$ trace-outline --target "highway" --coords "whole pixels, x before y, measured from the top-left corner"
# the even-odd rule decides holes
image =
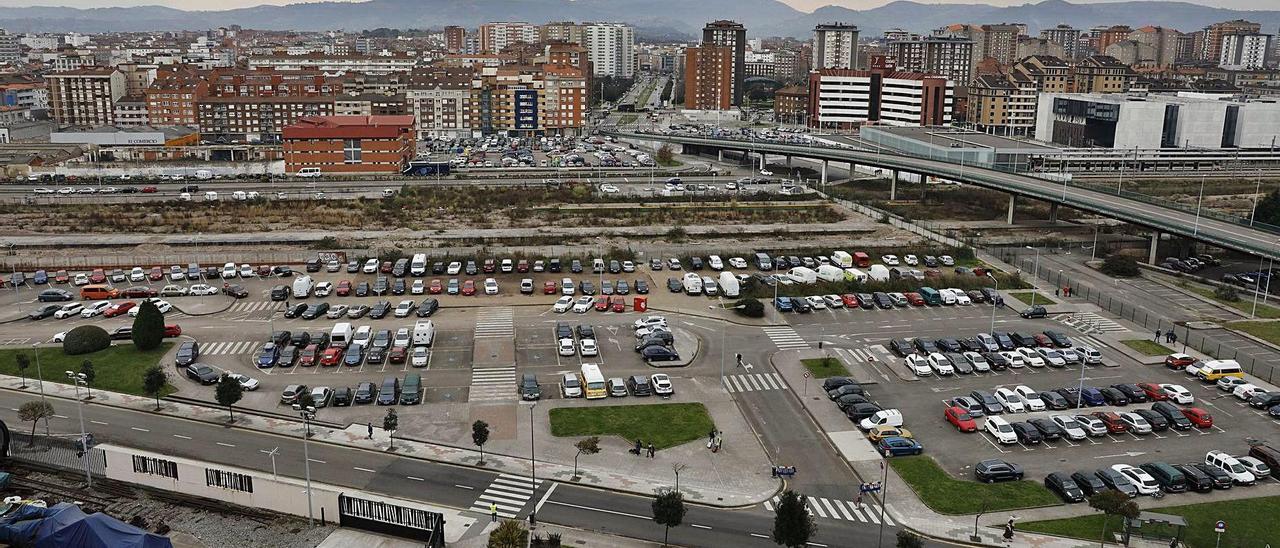
[[[302,439],[99,405],[85,405],[83,417],[98,441],[141,448],[178,456],[270,472],[273,466],[267,452],[279,447],[275,461],[278,474],[300,478],[304,476]],[[498,475],[494,472],[415,459],[392,454],[315,442],[310,445],[311,475],[315,481],[448,507],[468,508]],[[544,481],[516,516],[523,519],[536,507],[539,521],[661,542],[664,530],[651,521],[650,498]],[[760,507],[730,510],[690,504],[684,525],[671,531],[671,542],[687,546],[740,546],[777,547],[769,538],[773,514]],[[809,545],[817,547],[875,546],[879,527],[873,524],[848,521],[819,520],[819,526]],[[0,416],[18,432],[31,425],[18,420],[16,408],[37,395],[0,389]],[[73,400],[50,398],[58,415],[50,421],[53,434],[78,433]],[[884,539],[892,546],[897,528],[885,526]]]
[[[758,141],[737,141],[694,136],[608,132],[614,137],[650,141],[660,141],[706,147],[847,162],[901,171],[931,175],[1058,204],[1143,226],[1162,232],[1186,237],[1219,247],[1270,258],[1280,258],[1280,234],[1208,217],[1205,212],[1190,212],[1120,196],[1023,175],[923,158],[858,150],[829,148],[811,145],[784,144]]]

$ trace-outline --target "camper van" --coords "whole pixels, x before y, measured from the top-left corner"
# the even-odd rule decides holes
[[[294,280],[292,288],[293,297],[301,299],[309,296],[314,286],[312,278],[308,275],[303,275]]]
[[[814,270],[804,267],[796,267],[789,270],[786,275],[789,279],[796,283],[807,284],[812,284],[816,282],[817,278],[817,274]]]
[[[737,298],[740,294],[740,284],[736,275],[731,272],[721,272],[718,278],[718,282],[722,295],[727,298]]]
[[[889,271],[887,267],[880,264],[870,266],[869,273],[870,278],[876,281],[886,281],[890,279]]]
[[[824,281],[835,282],[843,281],[845,278],[845,272],[839,266],[827,265],[826,264],[818,266],[816,277]]]
[[[701,277],[695,273],[686,273],[683,278],[683,287],[686,293],[690,295],[697,295],[702,293],[703,285]]]
[[[841,268],[848,268],[853,267],[853,256],[844,251],[835,251],[831,256],[832,263]]]
[[[411,263],[410,272],[412,276],[419,277],[425,275],[427,267],[427,260],[425,254],[420,253],[413,255]]]

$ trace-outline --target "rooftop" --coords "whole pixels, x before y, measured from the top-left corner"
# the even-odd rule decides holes
[[[1001,151],[1015,149],[1027,150],[1032,149],[1048,151],[1050,148],[1030,141],[1014,139],[950,127],[921,127],[873,126],[863,128],[863,132],[884,132],[898,137],[910,139],[937,147],[943,147],[959,149],[992,149]]]

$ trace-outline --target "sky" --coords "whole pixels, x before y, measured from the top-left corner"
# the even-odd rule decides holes
[[[214,4],[207,0],[0,0],[0,7],[24,7],[34,5],[57,5],[75,7],[97,7],[151,5],[159,5],[182,9],[210,9],[211,4],[216,5],[218,9],[226,9],[266,4],[280,4],[297,3],[296,0],[220,0]],[[780,0],[802,11],[809,11],[825,5],[835,4],[854,9],[867,9],[886,4],[892,0]],[[1188,0],[1202,5],[1235,9],[1277,9],[1280,5],[1276,0]],[[1028,0],[914,0],[923,3],[939,3],[968,4],[983,3],[993,5],[1017,5],[1028,3]],[[1098,3],[1099,0],[1068,0],[1077,3]],[[331,0],[335,1],[353,1],[351,0]]]

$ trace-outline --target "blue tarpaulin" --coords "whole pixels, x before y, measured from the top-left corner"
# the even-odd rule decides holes
[[[172,544],[168,538],[148,532],[101,513],[86,515],[75,504],[61,503],[47,509],[28,506],[0,519],[0,542],[14,547],[49,548],[171,548]]]

